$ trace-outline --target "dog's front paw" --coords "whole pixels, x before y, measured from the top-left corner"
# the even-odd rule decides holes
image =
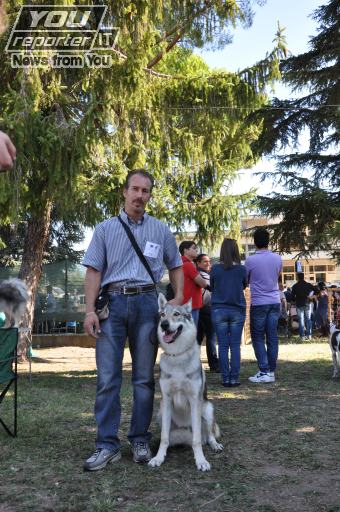
[[[215,441],[215,442],[210,445],[213,451],[216,452],[221,452],[223,449],[224,448],[223,445]]]
[[[161,457],[155,456],[148,462],[148,466],[153,467],[159,467],[164,461],[164,456],[163,458]]]
[[[201,459],[203,460],[196,460],[196,465],[198,470],[201,471],[210,471],[211,467],[209,463],[206,459]]]

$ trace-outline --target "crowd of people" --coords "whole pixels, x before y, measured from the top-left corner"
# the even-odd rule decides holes
[[[329,292],[325,283],[321,281],[316,285],[305,281],[304,273],[297,273],[297,281],[292,288],[288,287],[285,289],[280,284],[281,306],[279,324],[285,327],[285,331],[292,333],[294,330],[294,323],[298,325],[298,333],[302,341],[306,339],[310,340],[316,336],[324,337],[328,335],[329,316],[333,317],[334,323],[338,323],[339,319],[339,308],[340,298],[337,292],[333,292],[329,301]],[[333,311],[329,313],[329,303]]]

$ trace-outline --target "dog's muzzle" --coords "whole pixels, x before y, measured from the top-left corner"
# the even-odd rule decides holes
[[[174,342],[179,335],[181,334],[183,327],[181,324],[175,331],[171,331],[169,321],[165,320],[160,323],[161,330],[162,328],[163,334],[162,341],[169,344]]]

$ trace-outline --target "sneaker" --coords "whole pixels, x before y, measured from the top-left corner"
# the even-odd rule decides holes
[[[103,469],[109,462],[113,462],[117,461],[121,459],[121,453],[119,449],[113,450],[109,450],[105,448],[97,448],[93,454],[86,460],[83,467],[85,471],[94,471]]]
[[[151,461],[152,455],[148,442],[136,442],[132,444],[133,461],[137,463],[142,463]]]
[[[267,373],[270,378],[271,378],[271,382],[275,382],[275,373],[274,371],[270,371]]]
[[[249,381],[255,383],[267,383],[272,382],[275,380],[275,376],[274,378],[269,376],[268,373],[264,373],[260,371],[257,374],[248,378]]]

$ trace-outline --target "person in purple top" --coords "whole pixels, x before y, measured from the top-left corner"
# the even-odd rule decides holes
[[[263,228],[257,228],[254,233],[254,241],[256,248],[255,254],[248,257],[245,264],[251,295],[250,322],[251,337],[253,346],[259,369],[257,374],[249,378],[250,382],[266,383],[275,381],[275,372],[278,353],[278,339],[277,328],[280,311],[280,296],[278,282],[279,277],[282,270],[282,261],[280,256],[268,250],[269,240],[269,232]]]

